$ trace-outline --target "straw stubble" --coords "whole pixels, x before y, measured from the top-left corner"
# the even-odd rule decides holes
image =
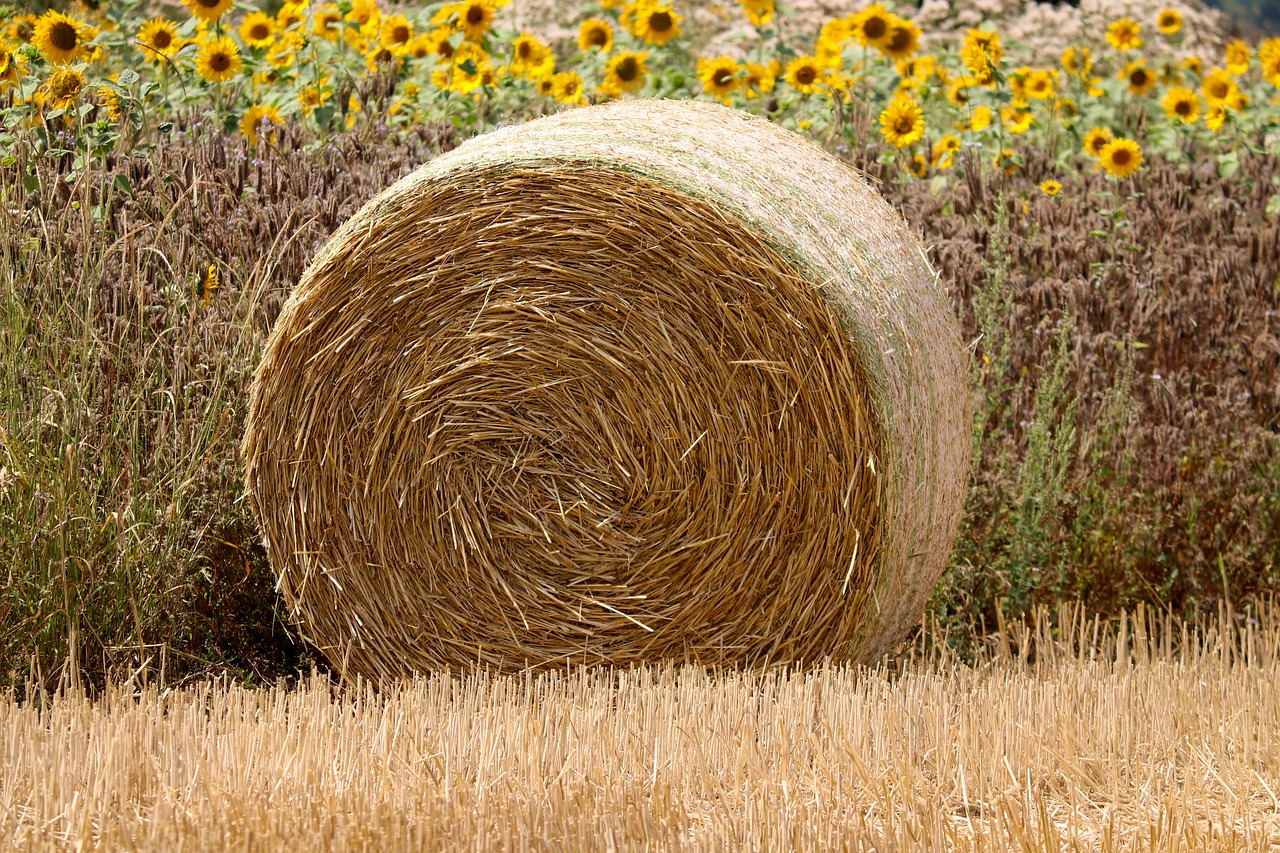
[[[636,101],[571,112],[489,134],[431,162],[374,200],[341,229],[307,271],[274,329],[255,380],[246,440],[247,481],[283,595],[309,637],[346,673],[382,677],[472,663],[505,669],[544,664],[689,660],[711,663],[878,657],[915,618],[944,565],[958,521],[968,460],[968,398],[955,323],[918,246],[895,213],[849,168],[770,123],[710,105]]]

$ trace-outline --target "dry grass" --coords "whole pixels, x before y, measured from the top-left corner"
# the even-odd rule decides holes
[[[439,676],[401,683],[378,693],[366,686],[339,688],[316,676],[297,687],[252,690],[210,682],[165,693],[126,684],[97,701],[69,696],[0,704],[0,845],[6,848],[249,849],[291,848],[756,849],[1275,850],[1280,844],[1280,612],[1242,620],[1198,633],[1140,612],[1116,628],[1064,612],[1058,638],[1049,637],[1048,621],[1009,632],[977,666],[964,667],[916,646],[899,665],[871,671],[835,666],[763,673],[682,669],[580,670],[511,676]]]
[[[791,661],[822,655],[874,661],[912,626],[946,565],[963,508],[971,440],[967,357],[943,290],[901,217],[855,172],[813,144],[764,120],[716,105],[669,101],[629,101],[559,114],[478,137],[433,160],[370,202],[335,234],[296,287],[273,330],[255,379],[244,443],[247,487],[286,602],[306,633],[344,675],[394,677],[471,664],[513,670],[528,664]]]

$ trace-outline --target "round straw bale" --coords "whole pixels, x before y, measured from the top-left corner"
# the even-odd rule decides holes
[[[923,253],[901,219],[854,170],[773,123],[711,104],[635,100],[575,110],[487,134],[433,160],[371,201],[338,231],[308,269],[275,325],[253,383],[245,448],[247,486],[284,599],[306,635],[345,673],[378,678],[465,664],[508,670],[532,665],[684,660],[715,664],[879,657],[918,617],[948,558],[961,513],[969,462],[970,400],[958,327]]]

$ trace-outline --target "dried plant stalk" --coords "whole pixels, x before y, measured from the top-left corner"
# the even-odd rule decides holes
[[[310,639],[344,672],[378,678],[471,663],[503,669],[570,662],[625,664],[659,659],[748,663],[879,656],[915,620],[945,564],[959,521],[968,469],[970,402],[956,323],[923,254],[898,215],[853,171],[821,150],[768,122],[710,104],[631,101],[566,113],[491,133],[434,160],[369,203],[338,232],[305,274],[277,322],[254,380],[245,445],[247,484],[284,598]]]

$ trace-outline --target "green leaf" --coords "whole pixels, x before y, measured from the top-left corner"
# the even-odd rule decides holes
[[[1218,160],[1220,177],[1227,179],[1234,177],[1238,172],[1240,167],[1239,152],[1235,150],[1219,155]]]
[[[116,82],[122,87],[132,85],[140,79],[139,75],[134,69],[126,69],[121,71]]]
[[[135,196],[128,176],[122,173],[117,173],[113,179],[113,185],[116,190],[131,197]]]
[[[1280,216],[1280,194],[1273,194],[1268,199],[1265,210],[1266,218],[1271,219]]]
[[[29,192],[36,192],[39,188],[39,180],[36,174],[28,174],[23,177],[23,187]]]

